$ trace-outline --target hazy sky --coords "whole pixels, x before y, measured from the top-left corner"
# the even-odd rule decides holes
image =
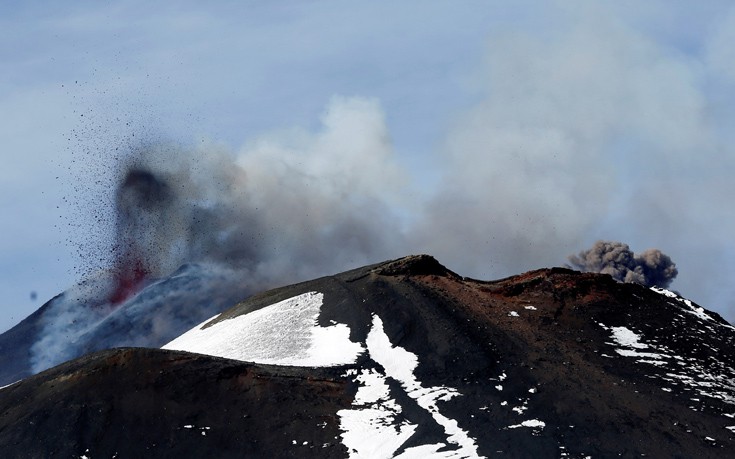
[[[655,246],[671,256],[681,272],[671,288],[733,320],[735,316],[735,208],[730,201],[735,195],[735,138],[735,9],[729,1],[559,1],[452,1],[384,2],[321,1],[227,2],[48,2],[37,1],[0,5],[0,293],[0,331],[8,328],[81,278],[91,255],[87,248],[107,233],[97,225],[95,209],[109,191],[109,175],[120,156],[141,142],[167,141],[226,153],[252,177],[275,174],[280,163],[292,168],[305,162],[304,173],[334,185],[333,191],[355,190],[385,205],[400,236],[373,253],[398,257],[416,251],[431,253],[454,270],[475,277],[494,278],[566,262],[566,255],[590,247],[596,239],[621,240],[637,252]]]

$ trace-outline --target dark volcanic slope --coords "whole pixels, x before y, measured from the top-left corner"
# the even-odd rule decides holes
[[[147,349],[126,348],[99,352],[62,365],[5,389],[0,400],[0,442],[3,458],[92,457],[140,458],[145,457],[239,458],[259,456],[266,449],[289,453],[281,456],[303,457],[318,447],[319,457],[344,457],[347,451],[336,438],[339,434],[335,407],[348,406],[355,392],[335,369],[310,370],[308,378],[291,368],[264,366],[186,353]]]
[[[31,361],[31,348],[42,328],[41,320],[49,305],[57,298],[54,298],[37,310],[14,327],[0,335],[0,385],[8,384],[19,380],[32,374],[30,359]]]
[[[68,360],[95,351],[117,347],[159,347],[213,314],[230,307],[246,296],[248,289],[246,280],[233,280],[230,275],[208,270],[196,263],[183,266],[167,278],[148,281],[137,294],[118,304],[111,304],[107,298],[109,287],[108,279],[104,276],[89,279],[56,296],[17,325],[0,335],[0,386],[12,383]]]
[[[730,457],[735,446],[735,329],[715,314],[668,293],[613,281],[609,276],[554,269],[539,270],[495,282],[483,282],[459,277],[426,255],[401,259],[267,292],[240,303],[204,327],[218,327],[232,319],[308,292],[320,292],[324,296],[318,321],[323,328],[338,323],[349,325],[350,340],[365,347],[354,364],[329,369],[269,367],[160,351],[129,350],[98,354],[57,368],[0,391],[0,447],[13,452],[38,451],[38,439],[43,432],[43,448],[78,457],[87,448],[102,458],[127,448],[131,456],[152,455],[158,457],[179,456],[180,448],[206,448],[210,457],[225,457],[233,451],[248,457],[256,443],[271,455],[305,457],[345,456],[356,447],[349,440],[348,415],[374,409],[386,413],[392,434],[406,433],[390,455],[432,450],[437,454],[455,452],[457,457]],[[374,342],[379,322],[396,352],[415,355],[419,362],[408,384],[378,355]],[[368,402],[360,395],[370,377],[383,378],[387,394]],[[32,419],[72,419],[69,429],[29,427]],[[206,426],[211,428],[197,445],[186,436]],[[470,439],[465,442],[451,435],[454,422]],[[434,406],[427,405],[426,394],[450,394],[434,398]],[[245,427],[238,416],[252,416]],[[215,431],[221,436],[218,442],[209,442]]]

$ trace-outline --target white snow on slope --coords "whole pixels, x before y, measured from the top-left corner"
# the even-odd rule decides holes
[[[600,326],[612,332],[612,337],[616,344],[622,346],[627,349],[614,349],[619,354],[628,357],[638,357],[654,359],[650,361],[646,361],[646,363],[659,364],[659,359],[668,358],[669,356],[663,354],[647,352],[640,352],[639,349],[649,349],[648,345],[640,342],[641,336],[626,327],[608,327],[601,323]],[[638,361],[643,363],[643,360]]]
[[[386,381],[386,377],[373,369],[365,369],[356,379],[361,385],[358,390],[352,405],[358,409],[348,409],[339,411],[341,435],[343,444],[351,451],[350,458],[392,458],[397,450],[413,435],[417,426],[407,422],[397,423],[396,417],[403,409],[390,396],[390,391]]]
[[[458,425],[457,421],[446,417],[440,413],[437,405],[437,401],[446,401],[460,394],[454,389],[443,387],[424,387],[413,373],[418,364],[418,356],[401,347],[392,345],[389,338],[384,331],[382,321],[377,315],[373,315],[372,327],[366,339],[366,344],[370,357],[384,368],[385,376],[398,381],[409,397],[415,400],[419,406],[427,411],[444,430],[449,444],[454,445],[450,450],[446,450],[447,445],[443,443],[409,448],[401,454],[399,458],[429,457],[478,458],[477,447],[474,440],[463,430]],[[375,437],[376,429],[367,422],[362,425],[354,422],[354,418],[362,416],[369,422],[373,413],[364,409],[342,410],[338,413],[343,420],[347,416],[348,422],[341,421],[341,427],[347,430],[342,434],[343,442],[350,452],[350,458],[391,457],[401,445],[396,445],[397,434],[395,426],[384,439]],[[375,445],[369,445],[364,439],[372,435],[375,442],[384,444],[379,454],[371,453],[370,448],[375,449]],[[405,424],[399,427],[398,434],[409,433]],[[364,428],[363,432],[352,430]],[[409,434],[403,441],[408,440]],[[356,399],[356,406],[360,405]],[[411,427],[411,433],[415,427]]]
[[[451,459],[465,457],[461,455],[456,451],[452,450],[447,450],[441,451],[439,450],[447,446],[443,443],[436,444],[429,444],[408,448],[402,453],[393,459],[424,459],[428,458],[433,459]]]
[[[718,325],[728,328],[735,329],[733,326],[721,323],[706,313],[703,307],[697,307],[690,301],[671,291],[661,288],[655,287],[651,287],[651,290],[667,297],[677,300],[677,305],[681,307],[682,310],[695,316],[703,320],[716,323]]]
[[[460,394],[456,390],[444,387],[432,387],[424,388],[413,373],[418,364],[418,356],[398,346],[393,346],[383,329],[382,320],[374,314],[372,328],[367,338],[366,342],[370,356],[385,369],[386,375],[399,381],[410,397],[416,400],[419,406],[430,412],[435,421],[443,427],[448,437],[448,442],[459,446],[457,457],[478,458],[477,447],[473,439],[463,430],[458,425],[457,421],[446,417],[441,414],[437,406],[437,401],[446,401]]]
[[[350,330],[346,324],[338,324],[327,327],[318,326],[317,321],[323,301],[323,293],[309,292],[277,303],[252,312],[216,323],[206,328],[202,327],[217,316],[202,323],[162,347],[164,349],[185,351],[257,363],[294,366],[332,366],[353,363],[364,350],[362,345],[349,340]]]
[[[619,355],[636,358],[636,362],[663,368],[669,371],[648,376],[663,380],[670,385],[683,387],[705,397],[715,398],[729,404],[735,404],[735,382],[730,376],[735,371],[724,363],[712,358],[704,360],[694,357],[687,357],[675,354],[671,349],[654,338],[650,339],[645,343],[641,341],[642,336],[625,327],[609,327],[599,322],[602,328],[611,331],[614,342],[609,344],[618,345],[624,347],[615,349]],[[669,293],[671,297],[678,297],[673,292],[664,291]],[[667,336],[667,339],[676,339],[676,336]],[[646,350],[655,352],[640,352]]]
[[[521,427],[539,428],[542,429],[545,427],[545,422],[536,419],[532,419],[530,420],[526,420],[519,424],[508,426],[508,428],[513,429]]]
[[[613,337],[618,344],[629,347],[643,349],[648,347],[646,345],[639,342],[640,336],[635,333],[629,329],[625,327],[610,327],[613,333]]]

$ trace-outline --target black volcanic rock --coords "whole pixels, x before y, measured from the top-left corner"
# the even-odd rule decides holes
[[[128,349],[98,353],[65,364],[0,390],[0,449],[13,457],[81,456],[94,457],[178,457],[348,457],[341,425],[345,411],[367,409],[354,400],[368,374],[385,380],[392,401],[401,407],[392,418],[395,433],[409,424],[416,429],[395,451],[396,455],[415,447],[445,443],[442,452],[460,451],[437,416],[451,420],[474,441],[477,456],[534,457],[730,457],[735,446],[735,329],[716,314],[667,292],[616,282],[609,276],[559,268],[539,270],[492,282],[462,278],[427,256],[413,256],[265,292],[240,303],[203,326],[217,328],[230,320],[311,291],[324,294],[318,325],[347,324],[351,340],[367,347],[353,364],[327,368],[269,366],[161,350]],[[366,345],[378,318],[391,345],[417,356],[418,364],[413,373],[421,388],[420,392],[394,377]],[[427,409],[418,393],[445,390],[456,394],[436,401],[435,410]],[[384,409],[381,401],[369,406]]]
[[[335,437],[339,436],[335,407],[348,407],[354,392],[336,369],[311,369],[307,378],[302,370],[285,367],[270,367],[199,355],[151,349],[125,348],[95,353],[64,364],[5,389],[0,400],[0,442],[4,457],[23,458],[67,457],[208,457],[227,458],[258,457],[266,449],[288,452],[287,457],[302,457],[317,449],[320,457],[343,457],[347,451]]]

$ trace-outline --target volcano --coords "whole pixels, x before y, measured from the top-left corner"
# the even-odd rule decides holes
[[[118,348],[87,354],[0,389],[0,446],[6,457],[368,457],[372,458],[475,457],[731,457],[735,444],[735,329],[718,315],[668,290],[621,283],[604,274],[581,273],[563,268],[542,269],[495,281],[482,281],[461,277],[427,255],[407,257],[273,290],[247,298],[168,342],[162,349]]]
[[[124,346],[159,347],[208,317],[227,308],[252,293],[253,287],[245,280],[236,277],[229,271],[199,264],[187,264],[168,276],[146,280],[120,296],[119,271],[114,271],[88,279],[51,299],[40,308],[11,329],[0,335],[0,385],[6,385],[66,361],[94,351]]]

